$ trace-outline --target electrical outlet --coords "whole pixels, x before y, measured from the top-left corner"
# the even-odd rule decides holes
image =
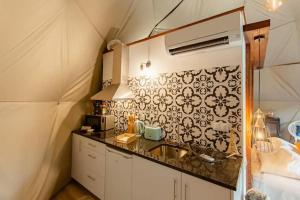
[[[217,122],[213,122],[212,124],[212,128],[217,131],[224,132],[229,132],[232,126],[230,123]]]

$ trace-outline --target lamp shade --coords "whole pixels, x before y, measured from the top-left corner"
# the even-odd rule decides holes
[[[267,129],[265,125],[265,116],[261,109],[259,107],[258,110],[255,112],[254,117],[253,135],[254,140],[257,141],[265,141],[268,137],[269,139],[269,134]]]
[[[272,151],[272,146],[270,140],[269,141],[270,136],[269,132],[265,124],[265,116],[261,109],[260,108],[255,112],[254,116],[253,135],[254,143],[258,151],[264,152],[268,152]]]

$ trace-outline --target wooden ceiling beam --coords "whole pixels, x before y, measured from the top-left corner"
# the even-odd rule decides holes
[[[262,28],[270,27],[270,19],[262,21],[261,21],[249,24],[244,25],[243,27],[243,31],[245,32],[254,30]]]
[[[250,45],[250,65],[252,69],[259,69],[263,68],[265,60],[269,35],[270,25],[270,20],[264,20],[266,21],[262,21],[250,24],[244,25],[243,28],[246,41],[246,43]]]

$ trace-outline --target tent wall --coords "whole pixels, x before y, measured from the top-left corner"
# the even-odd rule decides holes
[[[105,38],[113,26],[120,26],[131,4],[131,0],[118,1],[78,0],[55,0],[51,1],[37,0],[2,0],[0,4],[0,119],[1,132],[0,159],[0,200],[19,200],[49,199],[50,195],[66,183],[70,177],[71,139],[70,134],[73,129],[78,128],[83,115],[91,109],[87,99],[98,90],[98,85],[101,74],[100,66],[102,49],[105,44]]]
[[[300,120],[300,81],[299,77],[300,71],[300,65],[292,65],[288,66],[281,66],[264,68],[261,72],[261,107],[265,113],[274,113],[275,116],[280,118],[281,132],[281,137],[289,141],[291,139],[289,133],[287,129],[289,124],[295,121]],[[254,89],[255,95],[255,106],[258,107],[258,73],[256,70],[255,77],[255,85]]]
[[[127,43],[140,39],[147,37],[150,33],[156,23],[158,22],[180,2],[180,0],[168,0],[164,1],[158,0],[145,1],[141,0],[136,0],[129,11],[128,17],[125,22],[118,34],[118,37],[123,41]],[[174,28],[196,21],[230,10],[234,9],[243,5],[244,0],[228,0],[224,1],[216,0],[184,0],[182,4],[166,19],[157,27],[161,31],[162,31]]]

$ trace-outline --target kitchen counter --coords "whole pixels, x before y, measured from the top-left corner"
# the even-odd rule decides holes
[[[217,152],[212,150],[202,149],[197,146],[192,146],[193,150],[200,153],[205,153],[214,157],[219,162],[213,163],[209,163],[194,155],[190,153],[183,157],[179,159],[175,159],[163,158],[150,153],[151,152],[148,151],[161,144],[168,143],[163,140],[159,141],[154,141],[148,140],[142,137],[139,138],[135,141],[129,144],[123,144],[115,141],[115,137],[117,134],[112,130],[110,131],[103,132],[96,134],[81,134],[80,132],[74,131],[73,134],[78,134],[96,141],[106,144],[107,146],[127,153],[136,155],[149,160],[166,166],[182,172],[199,178],[224,187],[232,190],[236,191],[237,187],[240,170],[242,162],[242,158],[230,159],[226,159],[224,153]]]

